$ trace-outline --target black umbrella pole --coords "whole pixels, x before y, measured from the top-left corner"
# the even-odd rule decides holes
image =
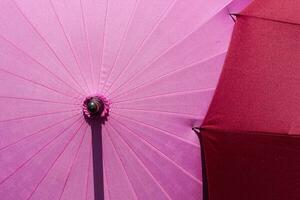
[[[90,124],[91,125],[92,133],[92,147],[93,153],[93,168],[94,188],[94,200],[104,200],[104,196],[103,171],[103,160],[102,141],[102,128],[101,123],[97,122],[99,121],[95,121]]]

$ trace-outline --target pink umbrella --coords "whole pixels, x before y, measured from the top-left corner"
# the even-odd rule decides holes
[[[28,200],[63,199],[67,200],[100,199],[202,199],[202,184],[199,140],[191,128],[201,123],[213,94],[224,60],[234,23],[229,14],[229,9],[240,9],[241,4],[245,5],[248,1],[240,1],[238,5],[228,7],[232,0],[209,1],[205,0],[71,0],[0,0],[0,7],[0,155],[0,196],[2,200]]]

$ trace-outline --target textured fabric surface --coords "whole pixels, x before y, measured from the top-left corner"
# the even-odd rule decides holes
[[[234,22],[229,14],[230,9],[236,11],[249,2],[248,0],[59,0],[0,0],[0,200],[127,200],[202,199],[201,154],[199,140],[192,128],[202,123],[213,95],[222,69],[232,33]],[[87,120],[86,100],[92,97],[97,97],[99,103],[109,102],[103,126]]]
[[[300,28],[299,23],[300,1],[255,1],[243,12],[239,16],[235,27],[231,44],[217,90],[202,128],[201,136],[204,150],[207,183],[210,200],[222,200],[227,199],[245,200],[260,199],[265,200],[300,199],[300,164],[299,160],[300,146],[300,67]]]
[[[300,173],[299,169],[300,165],[300,137],[297,138],[285,135],[267,134],[260,132],[255,133],[214,131],[209,130],[202,132],[202,145],[204,145],[206,162],[207,166],[206,170],[208,177],[209,200],[296,200],[300,199]]]

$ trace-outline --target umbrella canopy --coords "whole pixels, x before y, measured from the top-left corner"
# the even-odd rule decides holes
[[[295,200],[300,198],[300,174],[299,170],[300,164],[299,150],[300,140],[299,136],[300,132],[300,95],[299,91],[300,85],[300,71],[299,67],[300,59],[300,16],[299,11],[300,1],[286,1],[256,0],[238,16],[232,41],[216,93],[202,128],[203,130],[201,134],[206,164],[209,199],[214,200],[228,199],[235,200],[269,199],[276,200],[288,199]]]
[[[231,0],[208,1],[204,0],[57,0],[0,0],[0,162],[0,196],[2,200],[89,199],[170,199],[202,199],[202,184],[199,140],[191,127],[201,123],[212,97],[224,60],[234,23],[228,11]],[[243,1],[231,8],[236,9],[248,2]]]

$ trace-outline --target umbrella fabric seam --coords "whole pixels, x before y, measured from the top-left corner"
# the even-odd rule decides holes
[[[287,132],[274,132],[258,131],[260,130],[254,131],[237,130],[231,129],[213,128],[207,126],[205,127],[201,127],[201,130],[210,131],[219,132],[217,133],[225,132],[229,132],[235,134],[241,134],[239,133],[243,132],[243,134],[253,135],[257,135],[270,136],[270,135],[279,137],[283,137],[290,136],[288,137],[299,138],[300,140],[300,135],[292,135]]]
[[[300,23],[294,22],[287,20],[282,20],[270,18],[257,16],[252,15],[240,14],[231,14],[237,17],[245,17],[257,19],[268,21],[270,21],[280,23],[293,25],[300,26]]]

